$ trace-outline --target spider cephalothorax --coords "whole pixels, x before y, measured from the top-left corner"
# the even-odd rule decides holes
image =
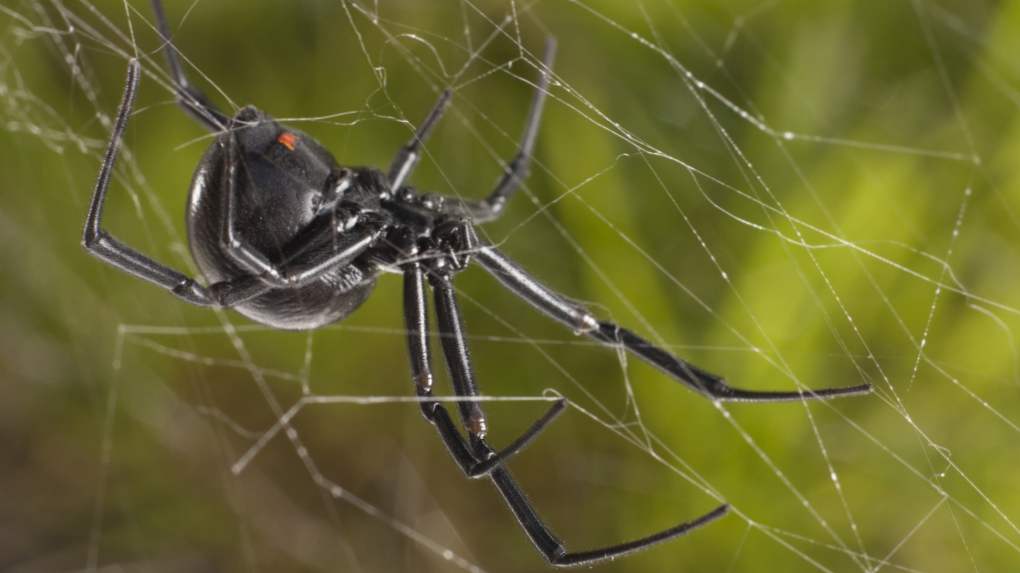
[[[152,0],[181,107],[217,135],[195,172],[188,207],[187,222],[192,253],[207,282],[206,286],[112,238],[101,226],[102,212],[113,166],[138,86],[139,63],[131,60],[127,85],[86,220],[82,243],[91,253],[133,275],[155,283],[188,302],[201,305],[230,307],[255,320],[278,328],[309,329],[340,320],[356,309],[369,295],[378,275],[387,270],[404,276],[404,314],[412,376],[423,413],[467,477],[489,477],[530,539],[551,565],[576,566],[611,559],[681,535],[725,515],[728,508],[724,503],[704,515],[640,539],[589,551],[569,552],[547,527],[506,468],[505,462],[532,441],[566,406],[562,398],[519,437],[499,451],[488,445],[486,417],[479,400],[452,279],[474,261],[511,291],[554,320],[601,343],[624,348],[699,394],[718,400],[770,402],[830,398],[869,392],[869,386],[778,392],[742,390],[656,346],[627,329],[599,318],[541,284],[497,249],[479,240],[472,225],[496,218],[527,172],[551,71],[554,44],[550,42],[520,146],[494,190],[484,200],[470,201],[418,193],[405,184],[415,168],[421,146],[449,103],[450,91],[444,92],[430,114],[397,155],[387,173],[371,168],[343,168],[315,139],[275,121],[251,106],[228,118],[187,82],[170,39],[160,0]],[[433,398],[426,281],[433,294],[443,354],[453,382],[465,438],[444,405]]]

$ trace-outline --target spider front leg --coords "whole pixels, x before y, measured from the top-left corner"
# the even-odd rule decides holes
[[[565,401],[560,399],[523,434],[509,445],[498,452],[489,451],[486,456],[478,458],[471,452],[471,448],[457,429],[448,411],[440,402],[433,400],[431,361],[427,308],[424,283],[424,271],[420,262],[414,261],[404,265],[404,310],[408,349],[411,361],[412,376],[418,396],[423,399],[421,409],[425,418],[435,426],[442,440],[461,469],[468,477],[475,478],[486,475],[505,460],[522,450],[535,439],[542,430],[564,411]]]
[[[561,295],[544,286],[491,245],[483,245],[474,250],[474,258],[491,274],[512,292],[546,315],[564,324],[579,334],[584,334],[604,344],[620,346],[702,395],[722,401],[767,402],[826,399],[870,393],[872,386],[865,384],[855,386],[797,391],[757,391],[740,389],[728,385],[722,377],[705,371],[653,344],[627,329],[607,321],[600,321],[585,309],[568,301]]]
[[[725,504],[698,518],[634,541],[583,552],[568,552],[562,543],[545,524],[506,468],[501,464],[492,467],[488,475],[509,506],[515,517],[529,538],[550,564],[562,567],[589,565],[619,557],[680,536],[723,516],[729,509]],[[438,229],[436,235],[442,246],[445,241],[456,255],[432,259],[429,280],[434,292],[440,335],[447,364],[458,395],[473,397],[478,395],[461,317],[452,282],[452,276],[466,265],[471,251],[469,241],[473,234],[467,222],[448,224]],[[485,460],[498,456],[485,440],[486,420],[480,403],[476,401],[459,402],[462,420],[469,432],[470,444],[465,444],[460,435],[456,433],[456,443],[446,443],[455,457],[467,460]],[[412,354],[422,356],[422,349],[427,341],[426,333],[420,326],[416,329],[420,342],[411,345]],[[449,416],[444,410],[436,418],[438,427],[447,426],[447,432],[453,433]],[[412,306],[417,309],[424,309],[420,281],[410,298],[420,301]],[[409,319],[409,332],[415,322]],[[415,380],[425,380],[419,374]]]
[[[543,522],[526,496],[506,469],[499,466],[489,476],[508,504],[515,517],[533,543],[552,566],[563,567],[591,566],[606,561],[610,561],[626,555],[639,552],[651,546],[683,536],[726,515],[729,510],[729,504],[722,504],[711,511],[693,520],[685,522],[651,535],[632,541],[587,551],[567,552],[562,543]]]

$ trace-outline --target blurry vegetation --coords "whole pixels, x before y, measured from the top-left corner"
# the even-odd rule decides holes
[[[1020,383],[1015,333],[1020,325],[1020,121],[1020,3],[937,0],[874,2],[619,0],[264,0],[167,2],[176,41],[196,82],[227,110],[252,103],[314,135],[344,163],[385,166],[446,84],[456,87],[455,107],[436,134],[414,183],[437,192],[479,197],[490,189],[515,146],[546,35],[560,41],[554,86],[527,188],[484,233],[547,283],[745,388],[875,384],[877,395],[825,404],[731,405],[722,411],[642,364],[577,340],[475,271],[459,277],[479,383],[488,395],[538,396],[551,387],[585,409],[646,439],[631,407],[634,402],[666,465],[574,409],[511,465],[526,490],[571,550],[644,536],[715,506],[699,479],[739,514],[598,571],[846,571],[881,570],[1009,571],[1020,565],[1020,495],[1015,485]],[[385,276],[372,299],[344,324],[313,333],[266,332],[233,313],[192,308],[89,257],[79,248],[79,233],[108,130],[96,114],[113,115],[122,89],[126,56],[140,55],[146,72],[108,212],[108,225],[119,237],[180,268],[189,267],[183,222],[187,183],[210,137],[175,107],[146,1],[0,0],[0,164],[6,190],[0,213],[0,371],[4,398],[0,403],[0,569],[23,572],[105,567],[112,571],[455,571],[458,567],[404,535],[394,525],[320,489],[287,438],[275,436],[239,476],[230,468],[278,418],[266,395],[286,409],[302,396],[302,378],[315,395],[412,396],[401,331],[400,280]],[[414,405],[309,405],[293,421],[318,475],[486,571],[536,571],[545,567],[490,485],[464,480]],[[543,410],[544,403],[488,406],[494,443],[504,444]]]

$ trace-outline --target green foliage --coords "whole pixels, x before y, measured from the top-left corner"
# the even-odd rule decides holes
[[[493,184],[519,133],[546,34],[559,39],[556,78],[527,188],[485,233],[546,283],[743,387],[769,389],[875,384],[875,395],[825,404],[732,405],[720,410],[635,359],[583,344],[475,271],[459,276],[479,382],[487,396],[538,396],[551,387],[577,404],[511,467],[567,546],[578,550],[638,537],[730,502],[735,514],[690,536],[604,567],[599,571],[1007,571],[1020,564],[1020,502],[1014,482],[1020,377],[1016,332],[1020,318],[1020,132],[1019,3],[924,0],[892,2],[521,0],[366,1],[269,0],[168,2],[175,40],[196,83],[228,111],[250,102],[316,136],[346,164],[385,166],[446,84],[455,87],[454,107],[431,142],[414,184],[441,193],[480,198]],[[92,259],[79,246],[80,230],[103,148],[130,54],[141,57],[145,75],[107,215],[114,234],[178,268],[190,268],[183,224],[187,185],[210,138],[174,106],[147,1],[41,2],[2,0],[0,10],[0,158],[6,191],[0,213],[0,347],[2,459],[6,532],[0,535],[0,566],[19,571],[63,570],[92,565],[163,571],[454,571],[445,549],[488,571],[539,571],[542,563],[491,487],[461,477],[412,403],[306,405],[292,422],[307,454],[278,432],[238,476],[230,469],[307,391],[317,396],[410,396],[396,277],[384,277],[370,303],[344,323],[312,334],[257,329],[237,314],[196,309]],[[489,405],[492,442],[505,443],[544,410],[543,402]],[[438,554],[401,531],[402,526],[435,541]],[[324,480],[343,486],[345,494],[333,500]]]

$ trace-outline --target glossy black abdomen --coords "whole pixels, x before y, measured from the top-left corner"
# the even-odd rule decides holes
[[[374,287],[374,279],[352,265],[327,274],[322,278],[298,288],[275,289],[232,308],[254,321],[280,329],[312,329],[341,320],[362,304]],[[186,217],[190,250],[205,279],[210,283],[241,277],[249,273],[228,256],[222,243],[224,193],[230,192],[227,177],[227,145],[225,136],[209,147],[194,175],[189,194]],[[237,228],[240,238],[276,263],[284,244],[311,222],[314,215],[313,205],[305,206],[282,197],[277,200],[248,201],[239,212]],[[266,180],[267,188],[255,189],[237,186],[235,193],[287,193],[288,189],[272,189],[272,180]],[[311,184],[321,177],[323,184],[328,173],[310,173]]]

